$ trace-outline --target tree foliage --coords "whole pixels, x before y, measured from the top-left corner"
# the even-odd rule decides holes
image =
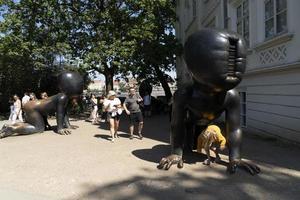
[[[53,74],[57,74],[61,69],[55,62],[59,55],[63,55],[70,52],[70,47],[67,40],[68,32],[61,28],[65,26],[68,21],[63,19],[65,15],[60,3],[56,0],[40,1],[22,0],[18,1],[10,0],[2,0],[0,3],[0,12],[1,16],[0,27],[0,87],[0,109],[3,110],[7,105],[7,99],[12,95],[16,93],[20,96],[26,91],[30,91],[38,93],[42,91],[46,91],[50,94],[54,94],[57,90]]]
[[[152,3],[145,1],[144,8],[144,20],[143,22],[146,28],[147,27],[146,31],[150,33],[151,37],[142,37],[138,42],[138,44],[134,54],[131,70],[139,79],[146,79],[151,82],[155,84],[160,83],[164,89],[167,99],[170,99],[172,95],[169,87],[168,82],[175,81],[165,73],[170,71],[175,70],[175,66],[176,54],[180,54],[181,46],[178,42],[174,34],[174,24],[176,19],[175,6],[175,1],[159,1],[151,1]]]
[[[168,0],[53,0],[42,1],[22,0],[0,0],[0,93],[6,97],[15,93],[21,94],[26,90],[40,91],[49,87],[48,82],[49,74],[57,73],[64,64],[64,60],[68,57],[84,59],[84,64],[80,65],[79,71],[85,74],[91,70],[95,70],[105,75],[106,79],[107,90],[112,89],[113,77],[120,74],[124,76],[131,74],[135,75],[139,80],[148,79],[166,86],[165,79],[165,72],[175,69],[175,55],[178,45],[174,35],[173,24],[175,20],[174,1]]]

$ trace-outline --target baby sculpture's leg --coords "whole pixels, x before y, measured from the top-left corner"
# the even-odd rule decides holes
[[[35,111],[34,111],[27,113],[26,116],[27,123],[22,123],[22,122],[11,124],[13,125],[4,125],[1,130],[0,133],[0,139],[14,134],[23,135],[31,134],[41,132],[43,132],[45,128],[44,120],[42,116],[39,112]]]

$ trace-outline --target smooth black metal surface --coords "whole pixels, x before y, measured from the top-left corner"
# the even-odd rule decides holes
[[[241,161],[240,154],[242,135],[242,130],[240,124],[240,104],[239,93],[234,89],[241,81],[246,65],[246,54],[245,43],[241,36],[234,33],[223,30],[207,29],[203,29],[189,36],[184,47],[184,55],[191,80],[189,84],[181,85],[175,93],[172,113],[171,128],[171,139],[172,151],[170,156],[162,159],[158,167],[168,169],[173,164],[181,163],[183,153],[183,149],[193,148],[193,144],[195,139],[207,126],[215,122],[224,111],[225,113],[226,135],[228,143],[229,155],[229,164],[228,168],[229,172],[234,173],[238,167],[246,168],[252,174],[259,173],[259,168],[253,164],[251,164]]]

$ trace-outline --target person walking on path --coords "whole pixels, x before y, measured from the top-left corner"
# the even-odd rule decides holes
[[[30,96],[30,101],[36,101],[37,99],[36,95],[34,95],[36,94],[32,92],[31,94],[30,92],[29,98]]]
[[[48,121],[48,116],[43,116],[43,118],[45,125],[45,130],[52,130],[52,128]],[[40,94],[41,100],[46,100],[48,98],[48,94],[45,92],[43,92]]]
[[[92,124],[96,124],[97,123],[98,115],[98,101],[94,94],[91,94],[90,103],[91,101],[92,111],[90,117],[92,121]]]
[[[18,96],[18,95],[15,94],[13,97],[14,99],[14,113],[12,119],[13,123],[15,123],[18,118],[21,122],[23,122],[22,111],[22,105],[20,100]]]
[[[146,90],[145,95],[143,98],[144,110],[144,116],[147,117],[151,117],[151,97],[147,91]]]
[[[107,99],[105,99],[103,103],[104,109],[107,113],[107,121],[108,121],[110,125],[111,141],[114,142],[114,139],[119,136],[117,132],[119,127],[120,116],[122,112],[120,99],[116,97],[116,95],[115,91],[112,90],[108,92]]]
[[[107,113],[105,109],[103,104],[106,99],[107,99],[105,95],[102,95],[100,99],[100,103],[99,101],[100,105],[101,113],[101,120],[99,121],[103,122],[106,122],[107,118]]]
[[[10,115],[8,120],[11,121],[13,121],[14,109],[14,101],[12,97],[9,98],[10,110]]]
[[[46,92],[42,92],[40,95],[41,99],[47,99],[48,98],[48,94]]]
[[[141,139],[143,138],[142,134],[143,124],[143,117],[142,113],[140,109],[139,102],[140,104],[143,100],[140,96],[136,94],[136,92],[134,88],[130,88],[128,97],[126,98],[123,105],[125,112],[129,115],[130,123],[129,132],[130,130],[130,139],[133,139],[134,127],[134,123],[136,122],[140,123],[138,125],[138,131],[139,139]]]
[[[22,98],[22,106],[23,108],[25,104],[30,101],[30,97],[28,93],[29,92],[25,92],[23,97]]]
[[[26,103],[30,101],[30,97],[28,92],[25,92],[23,97],[22,98],[21,103],[22,109],[23,109]],[[26,118],[26,113],[21,113],[23,114],[22,119],[23,117],[23,115],[25,120]]]

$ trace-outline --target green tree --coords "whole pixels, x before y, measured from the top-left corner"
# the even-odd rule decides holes
[[[113,89],[113,76],[121,72],[122,67],[125,71],[128,60],[132,57],[136,44],[135,38],[133,36],[134,31],[133,30],[138,28],[136,25],[138,10],[131,10],[127,1],[121,0],[113,0],[111,1],[93,1],[81,2],[81,4],[78,8],[79,10],[72,11],[74,16],[77,12],[78,19],[80,22],[78,31],[70,37],[73,39],[76,38],[80,38],[77,44],[84,44],[85,47],[83,51],[79,52],[79,56],[84,58],[85,64],[81,66],[83,68],[87,70],[95,70],[104,75],[106,80],[106,91]],[[75,35],[81,35],[79,37]],[[78,46],[74,47],[78,49]]]
[[[43,79],[49,76],[49,74],[56,72],[58,69],[54,64],[57,55],[65,53],[67,47],[64,42],[65,35],[63,35],[59,28],[60,24],[56,22],[60,19],[55,10],[59,8],[57,2],[53,0],[44,2],[40,1],[20,0],[22,1],[2,0],[0,3],[0,12],[2,20],[0,22],[0,93],[2,94],[1,103],[1,108],[5,107],[8,97],[15,93],[22,95],[24,91],[29,90],[36,92],[40,92],[42,88]],[[44,89],[50,89],[48,87]]]
[[[71,26],[77,31],[70,31],[69,37],[70,45],[73,49],[73,56],[84,58],[84,64],[80,67],[86,70],[95,70],[104,75],[106,80],[106,90],[112,89],[114,76],[121,73],[125,76],[131,73],[135,74],[141,79],[146,76],[152,77],[153,82],[160,81],[169,99],[171,95],[170,89],[166,81],[166,76],[165,71],[169,71],[174,69],[175,59],[175,52],[178,46],[176,39],[173,33],[174,29],[173,24],[175,20],[175,5],[174,1],[166,0],[155,0],[151,1],[147,0],[113,0],[109,1],[76,1],[76,5],[72,4],[68,11],[74,22]]]
[[[22,0],[18,1],[10,0],[0,0],[0,9],[3,19],[0,23],[0,78],[1,88],[4,84],[8,95],[18,91],[23,91],[28,88],[44,88],[42,79],[50,73],[59,71],[64,64],[63,60],[67,56],[83,58],[84,62],[78,70],[85,74],[91,70],[95,70],[105,75],[106,79],[106,89],[110,90],[113,86],[113,77],[118,74],[126,75],[130,72],[136,75],[141,79],[150,78],[155,82],[159,80],[165,90],[167,97],[171,95],[166,82],[165,72],[174,69],[175,53],[177,45],[173,30],[173,23],[175,19],[174,1],[168,0],[109,0],[54,0],[42,1]]]
[[[140,16],[142,19],[142,24],[140,27],[139,32],[142,37],[137,38],[137,45],[131,62],[130,71],[140,80],[146,79],[155,84],[160,83],[164,90],[168,101],[172,96],[172,94],[168,82],[172,80],[165,72],[175,70],[175,66],[176,54],[179,54],[181,50],[181,46],[178,42],[174,34],[174,24],[176,19],[175,6],[175,1],[165,0],[155,0],[150,2],[145,0],[146,1],[139,1],[140,9],[141,11]]]

